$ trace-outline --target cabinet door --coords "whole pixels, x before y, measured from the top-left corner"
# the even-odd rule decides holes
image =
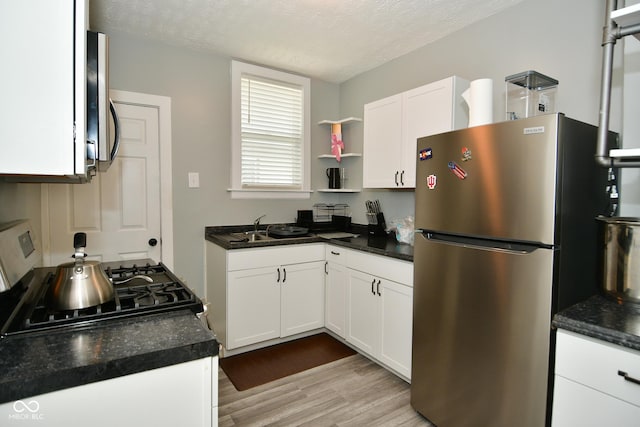
[[[85,74],[85,0],[69,1],[58,0],[42,1],[8,0],[0,2],[0,34],[3,40],[0,50],[4,66],[0,67],[0,92],[4,98],[0,108],[2,123],[0,127],[0,174],[59,175],[72,175],[83,172],[85,147],[84,143],[85,125],[84,116]],[[80,167],[76,169],[74,153],[80,155]],[[79,143],[75,144],[74,135],[76,131]],[[74,41],[74,33],[79,35]]]
[[[563,377],[556,374],[555,379],[552,418],[552,427],[594,427],[605,426],[628,427],[637,426],[640,419],[640,408],[622,400],[617,399],[608,394],[586,386]]]
[[[324,261],[317,261],[303,264],[287,265],[281,267],[280,287],[281,291],[281,337],[284,337],[323,327],[324,323]]]
[[[346,314],[347,286],[347,268],[343,265],[329,261],[326,265],[325,292],[326,293],[325,302],[325,327],[343,338],[346,338],[345,322]]]
[[[363,187],[372,188],[388,188],[397,187],[396,179],[399,179],[399,175],[403,165],[401,152],[402,136],[402,96],[399,94],[364,105],[363,172]]]
[[[227,305],[228,327],[227,350],[279,337],[280,333],[280,285],[277,280],[277,266],[228,272],[228,298]]]
[[[411,369],[412,329],[413,291],[411,287],[387,280],[381,279],[380,290],[380,302],[381,306],[380,313],[381,327],[380,325],[381,341],[379,359],[385,364],[410,379]]]
[[[378,348],[378,340],[380,335],[379,328],[379,313],[378,315],[379,299],[376,292],[377,280],[370,275],[348,269],[348,305],[347,340],[365,352],[373,356],[375,355]]]
[[[401,177],[401,182],[404,187],[411,188],[415,187],[415,172],[417,156],[417,138],[453,130],[453,78],[448,78],[403,93],[403,106],[402,119],[403,123],[402,158],[404,162],[401,168],[404,172]]]

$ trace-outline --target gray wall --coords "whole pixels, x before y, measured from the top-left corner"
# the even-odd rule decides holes
[[[341,112],[343,116],[362,116],[365,103],[456,74],[466,79],[491,78],[494,83],[494,121],[504,121],[505,102],[504,83],[505,76],[528,70],[535,70],[559,80],[556,109],[570,117],[597,125],[598,118],[601,63],[601,37],[604,18],[604,2],[597,0],[527,0],[499,14],[495,15],[440,40],[343,83],[340,88]],[[379,198],[387,218],[402,217],[414,213],[414,198],[412,192],[381,191],[366,191],[350,199],[356,221],[364,221],[364,199]],[[611,129],[620,130],[619,93],[614,107]],[[362,149],[362,134],[358,134],[351,142],[354,152]]]
[[[167,96],[172,98],[172,145],[174,228],[174,269],[198,294],[203,295],[204,226],[212,225],[251,224],[256,217],[266,213],[263,223],[294,222],[297,209],[310,209],[318,195],[314,193],[311,200],[232,200],[227,190],[230,186],[230,101],[230,58],[141,40],[122,34],[110,34],[110,86],[115,89]],[[329,128],[316,125],[319,120],[336,118],[339,107],[339,85],[313,80],[311,85],[312,159],[317,159],[317,155],[329,150]],[[323,172],[314,164],[312,172],[312,187],[326,186]],[[200,172],[200,189],[191,189],[187,187],[187,172]]]

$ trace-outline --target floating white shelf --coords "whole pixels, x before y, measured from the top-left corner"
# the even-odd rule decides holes
[[[344,124],[352,122],[360,122],[363,120],[360,118],[352,117],[348,117],[350,118],[347,118],[335,121],[331,120],[323,120],[317,123],[320,125],[323,124],[332,124],[330,125],[337,124]]]
[[[362,191],[359,189],[317,189],[316,191],[320,192],[335,193],[358,193]]]
[[[640,160],[640,148],[630,148],[628,149],[614,149],[610,150],[609,156],[612,158],[630,161],[635,161]]]
[[[342,158],[349,157],[360,157],[363,155],[360,153],[342,153],[341,156]],[[318,156],[319,159],[325,159],[323,158],[331,159],[335,159],[336,157],[335,155],[329,154],[323,154]]]
[[[611,19],[620,27],[627,27],[635,25],[640,24],[640,3],[612,11],[611,15]],[[640,40],[640,34],[634,34],[634,38],[635,37]]]

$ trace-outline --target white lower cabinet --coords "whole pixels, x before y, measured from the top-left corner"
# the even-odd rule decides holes
[[[326,245],[325,286],[325,327],[343,339],[346,338],[346,311],[347,289],[347,270],[346,263],[348,250],[336,246]]]
[[[348,272],[347,315],[347,341],[369,355],[410,380],[411,364],[413,289],[409,280],[401,283],[369,273],[349,268]],[[362,255],[355,253],[353,265],[372,271],[377,269],[384,270],[390,275],[397,273],[401,277],[410,276],[411,264],[388,259],[384,260],[372,255]],[[357,261],[366,261],[376,263],[368,268]]]
[[[206,294],[211,307],[208,317],[219,341],[225,349],[240,352],[253,348],[261,343],[318,329],[325,328],[405,379],[410,380],[412,344],[413,266],[411,262],[328,244],[314,244],[231,250],[226,250],[210,242],[206,242]]]
[[[640,418],[640,385],[633,380],[640,380],[640,352],[558,329],[557,338],[555,376],[552,421],[554,427],[593,427],[606,425],[624,427],[638,426]]]
[[[207,357],[174,365],[141,372],[25,398],[12,402],[0,404],[0,426],[42,426],[55,427],[90,426],[94,427],[137,426],[171,427],[175,426],[214,427],[218,425],[218,357]]]
[[[325,281],[324,244],[297,245],[225,251],[211,243],[207,244],[207,299],[211,301],[213,312],[210,321],[219,340],[228,351],[277,338],[281,338],[324,327],[324,293]]]

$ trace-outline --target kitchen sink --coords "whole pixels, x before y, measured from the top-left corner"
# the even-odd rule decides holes
[[[248,231],[244,232],[231,233],[230,236],[235,240],[240,241],[251,242],[269,240],[273,240],[273,237],[267,235],[265,231]]]

